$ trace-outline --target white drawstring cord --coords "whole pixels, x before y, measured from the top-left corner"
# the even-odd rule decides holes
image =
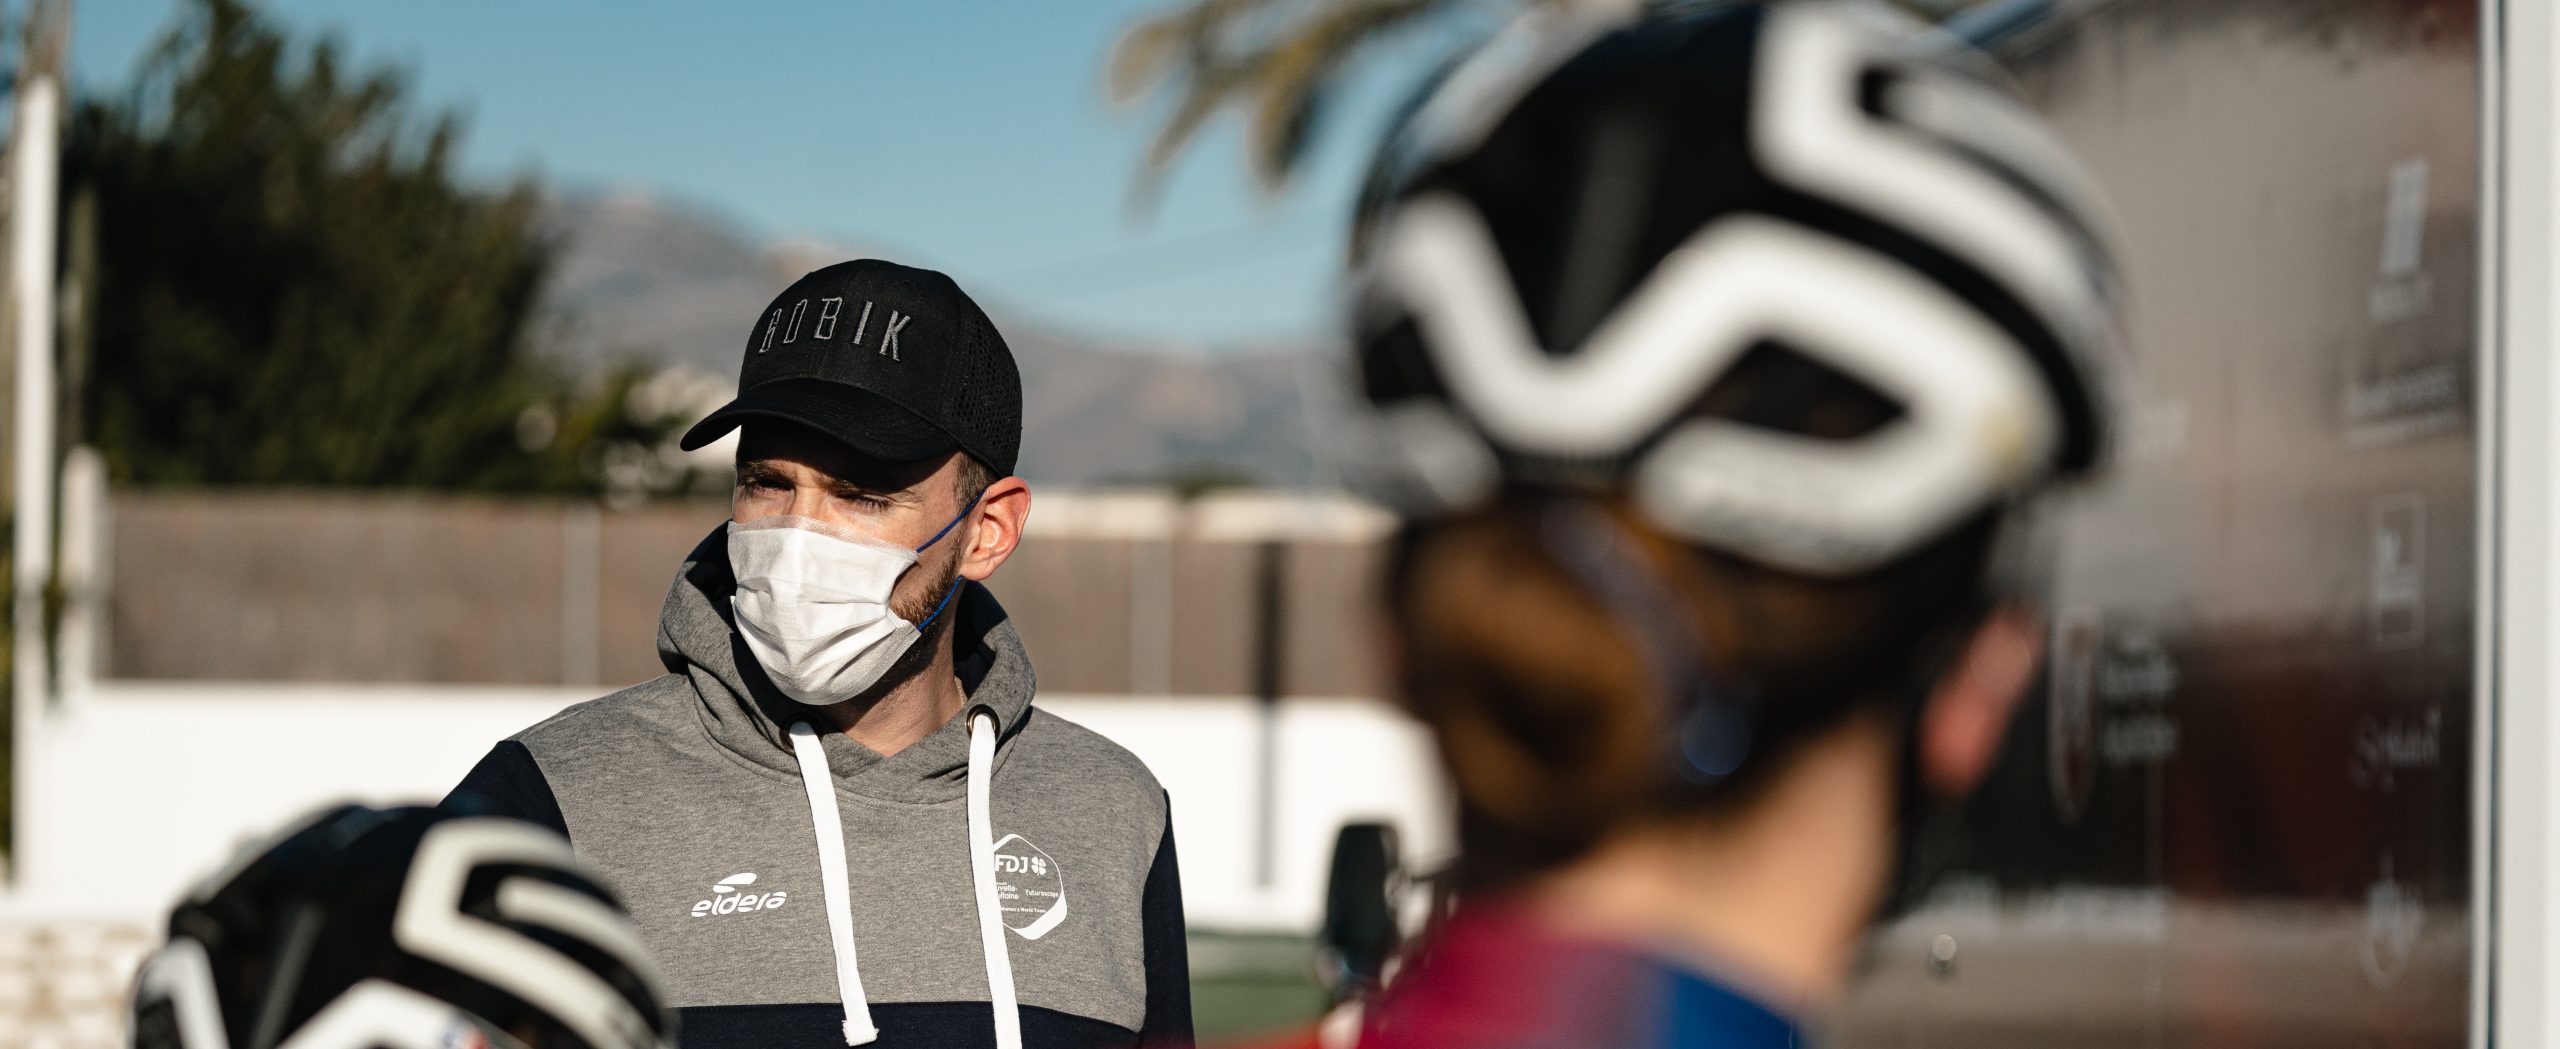
[[[876,1040],[879,1032],[872,1021],[857,964],[843,827],[835,795],[833,780],[820,740],[808,722],[795,722],[788,730],[802,775],[819,853],[824,901],[833,951],[838,988],[844,1014],[842,1030],[846,1046],[860,1046]]]
[[[1019,1012],[1001,909],[996,888],[990,796],[993,764],[997,740],[997,723],[993,716],[982,711],[972,715],[966,797],[976,901],[986,973],[990,990],[997,1049],[1022,1049]]]

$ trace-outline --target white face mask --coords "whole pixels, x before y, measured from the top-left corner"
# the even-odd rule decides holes
[[[962,583],[957,579],[923,623],[909,624],[889,604],[897,581],[961,519],[956,518],[922,546],[913,550],[806,517],[774,516],[729,526],[729,556],[737,582],[732,605],[740,635],[780,692],[801,703],[819,707],[845,701],[876,685],[949,603]]]

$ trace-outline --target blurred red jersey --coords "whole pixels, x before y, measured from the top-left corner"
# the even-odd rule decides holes
[[[1790,1049],[1803,1043],[1794,1021],[1706,974],[1618,944],[1561,937],[1541,928],[1512,907],[1482,906],[1460,910],[1367,1009],[1354,1044],[1361,1049]],[[1350,1049],[1307,1029],[1254,1044],[1250,1049]]]

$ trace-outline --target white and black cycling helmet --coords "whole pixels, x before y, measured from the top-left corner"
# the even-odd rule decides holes
[[[348,805],[304,822],[196,890],[171,914],[168,943],[144,963],[134,991],[132,1045],[140,1049],[670,1049],[675,1039],[656,969],[628,918],[558,834],[529,823],[428,808],[375,809]]]
[[[1372,437],[1365,488],[1414,515],[1480,508],[1511,487],[1621,493],[1665,532],[1783,571],[1839,578],[1876,570],[1977,516],[2094,466],[2105,438],[2099,361],[2118,337],[2102,204],[2074,162],[1972,51],[1873,7],[1797,3],[1715,5],[1629,17],[1554,4],[1451,70],[1388,141],[1365,193],[1355,241],[1359,411]],[[1723,380],[1776,356],[1862,387],[1886,404],[1885,423],[1848,436],[1799,433],[1711,396]]]

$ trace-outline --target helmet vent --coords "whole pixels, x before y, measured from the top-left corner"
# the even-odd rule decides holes
[[[1852,441],[1883,430],[1904,415],[1903,406],[1872,386],[1818,360],[1775,341],[1763,341],[1753,346],[1704,391],[1686,418],[1711,417],[1776,432],[1827,440]]]

